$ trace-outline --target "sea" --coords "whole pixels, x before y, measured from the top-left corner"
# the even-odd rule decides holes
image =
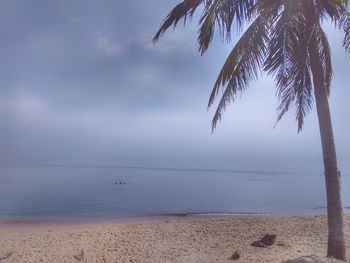
[[[326,201],[324,177],[322,173],[299,173],[237,170],[185,169],[161,167],[74,166],[54,165],[40,166],[0,166],[0,220],[13,219],[47,220],[54,219],[88,219],[101,218],[126,219],[167,215],[221,215],[244,214],[281,214],[285,215],[304,214],[320,214],[325,213]],[[345,212],[350,209],[350,174],[342,174],[342,195]]]

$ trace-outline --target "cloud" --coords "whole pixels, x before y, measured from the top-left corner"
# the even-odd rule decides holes
[[[100,36],[96,37],[95,42],[96,48],[100,51],[107,55],[117,55],[130,49],[135,48],[148,52],[155,52],[165,54],[177,52],[180,53],[189,53],[187,52],[195,53],[197,49],[197,45],[196,32],[195,27],[191,26],[186,28],[181,28],[174,30],[163,36],[161,40],[154,45],[153,40],[154,33],[145,32],[145,31],[137,33],[133,36],[129,38],[123,40],[117,43],[113,42],[109,37],[104,36]]]
[[[195,27],[191,26],[187,26],[186,28],[182,28],[176,29],[164,35],[155,45],[152,41],[154,34],[146,33],[140,33],[131,40],[135,43],[142,47],[146,50],[151,51],[164,53],[175,52],[196,52],[197,48],[196,32]]]
[[[98,50],[106,54],[107,55],[115,55],[119,54],[125,50],[124,46],[120,44],[113,43],[109,38],[101,36],[98,36],[95,41],[96,47]]]
[[[4,99],[0,99],[0,112],[4,111],[8,111],[19,114],[19,115],[26,114],[35,114],[44,112],[48,109],[47,108],[44,102],[39,98],[32,95],[28,94],[23,91],[18,91],[15,97],[14,98]]]

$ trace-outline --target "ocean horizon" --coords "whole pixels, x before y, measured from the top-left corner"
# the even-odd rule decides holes
[[[310,214],[325,213],[326,199],[323,175],[318,173],[308,173],[261,171],[184,168],[122,166],[44,165],[13,165],[11,166],[1,166],[0,189],[0,219],[33,219],[38,220],[63,219],[91,219],[98,218],[129,219],[141,217],[198,215],[263,214]],[[342,193],[345,212],[350,207],[350,178],[349,174],[342,174]]]

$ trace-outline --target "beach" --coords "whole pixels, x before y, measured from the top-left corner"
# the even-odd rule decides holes
[[[65,224],[48,224],[42,223],[29,225],[25,225],[9,221],[0,223],[0,257],[9,252],[14,253],[3,263],[66,262],[85,262],[89,263],[96,262],[145,262],[160,263],[173,262],[179,263],[200,262],[233,262],[230,258],[235,251],[240,251],[241,257],[238,262],[282,262],[304,255],[313,255],[324,256],[326,252],[326,216],[255,216],[208,217],[190,217],[166,219],[160,219],[125,222]],[[272,246],[261,248],[249,246],[254,241],[261,238],[267,233],[277,235],[276,243]],[[350,215],[345,215],[345,229],[347,244],[350,244]]]

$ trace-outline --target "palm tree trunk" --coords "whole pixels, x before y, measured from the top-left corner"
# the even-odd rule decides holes
[[[312,71],[316,104],[322,145],[325,174],[327,201],[328,231],[328,244],[327,257],[333,257],[342,260],[346,260],[345,242],[343,228],[343,217],[342,204],[340,190],[340,175],[338,170],[335,146],[328,98],[328,93],[325,86],[323,69],[315,36],[311,38],[309,49],[311,69]]]

